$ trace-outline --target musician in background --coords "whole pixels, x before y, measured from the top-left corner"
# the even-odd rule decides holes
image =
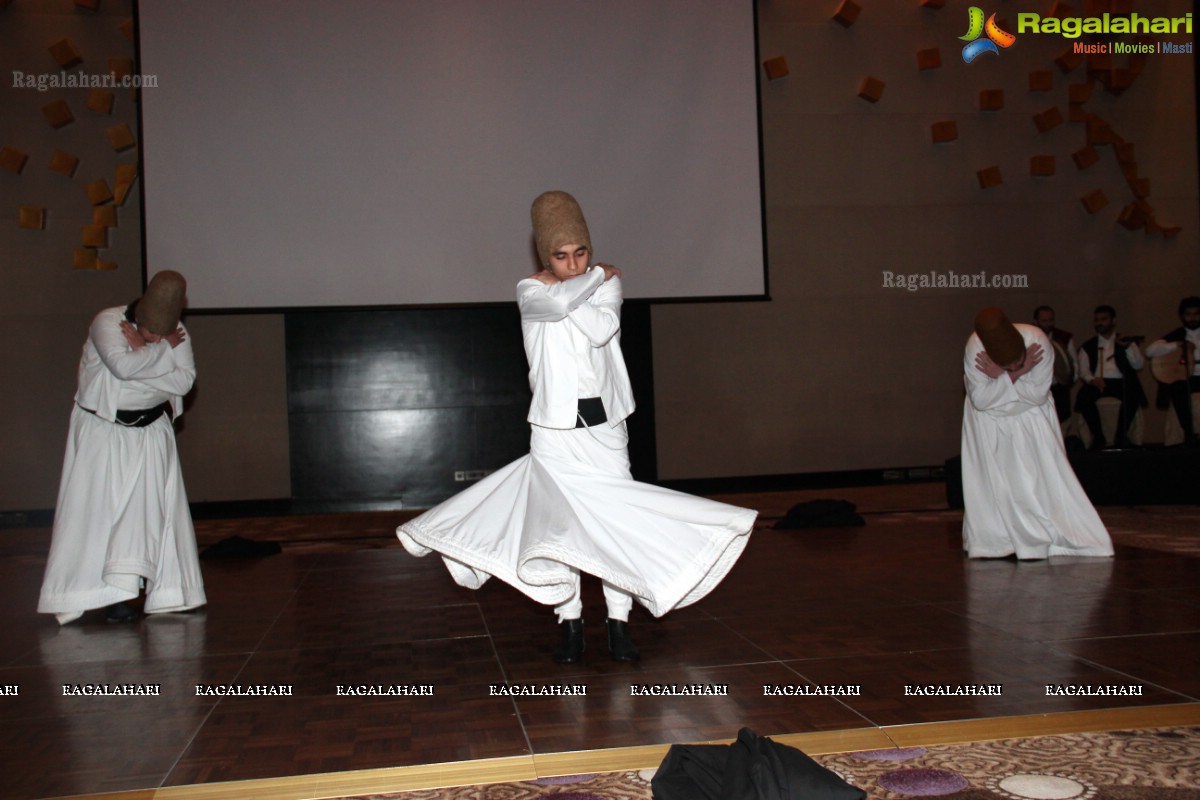
[[[1054,350],[1053,367],[1053,380],[1050,388],[1059,422],[1064,423],[1071,415],[1071,391],[1076,379],[1076,355],[1077,349],[1072,333],[1057,328],[1054,309],[1045,304],[1035,309],[1033,316],[1035,323],[1046,334]]]
[[[1144,360],[1134,339],[1116,333],[1116,310],[1108,304],[1094,308],[1093,325],[1097,335],[1083,343],[1077,354],[1077,372],[1083,384],[1076,398],[1075,409],[1079,411],[1089,429],[1092,439],[1091,449],[1097,450],[1107,447],[1096,403],[1102,397],[1113,397],[1121,402],[1114,440],[1115,447],[1122,448],[1132,446],[1127,434],[1129,425],[1138,407],[1146,407],[1147,401],[1137,373],[1144,366]]]
[[[1168,333],[1147,347],[1145,355],[1156,359],[1177,357],[1177,368],[1170,371],[1174,381],[1165,382],[1160,377],[1159,407],[1165,408],[1168,400],[1174,408],[1185,435],[1184,442],[1195,446],[1198,442],[1192,412],[1191,395],[1200,391],[1200,364],[1194,359],[1200,348],[1200,296],[1189,296],[1180,301],[1177,312],[1183,326]]]

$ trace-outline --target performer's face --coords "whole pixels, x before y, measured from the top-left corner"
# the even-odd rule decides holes
[[[163,337],[150,331],[146,328],[142,327],[138,327],[137,332],[146,343],[151,344],[161,341]]]
[[[1113,331],[1115,327],[1115,320],[1113,316],[1105,312],[1094,313],[1093,321],[1095,330],[1100,336],[1108,337]]]
[[[548,268],[553,275],[561,281],[563,281],[580,276],[587,270],[590,251],[587,246],[573,243],[569,243],[555,249],[550,255]]]
[[[1036,324],[1048,335],[1055,325],[1055,315],[1053,310],[1046,309],[1039,312],[1036,319]]]
[[[1181,320],[1185,328],[1189,330],[1195,330],[1200,328],[1200,307],[1190,307],[1184,309],[1181,315]]]

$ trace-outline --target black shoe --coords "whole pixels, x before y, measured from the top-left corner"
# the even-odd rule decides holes
[[[614,661],[625,662],[639,661],[640,656],[638,649],[630,637],[627,622],[608,618],[607,623],[608,645],[611,656]]]
[[[106,621],[112,623],[125,623],[132,622],[138,619],[138,612],[128,604],[124,602],[119,602],[108,607],[106,615]]]
[[[556,663],[562,664],[575,663],[581,660],[585,647],[582,619],[574,619],[561,621],[562,640],[559,647],[553,652],[553,658]]]
[[[1107,442],[1103,436],[1097,436],[1093,438],[1089,447],[1089,451],[1096,452],[1107,449]]]

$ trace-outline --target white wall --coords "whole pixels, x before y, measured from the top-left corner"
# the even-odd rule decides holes
[[[837,2],[760,2],[760,56],[785,56],[791,75],[764,85],[762,92],[771,303],[665,306],[654,309],[656,396],[660,477],[669,478],[798,473],[936,464],[957,453],[962,399],[960,357],[976,310],[998,304],[1016,321],[1028,321],[1035,306],[1048,302],[1080,343],[1091,334],[1091,309],[1102,302],[1117,306],[1122,331],[1156,337],[1175,326],[1178,298],[1200,292],[1193,55],[1152,56],[1134,86],[1117,98],[1097,88],[1086,109],[1108,120],[1135,147],[1140,174],[1151,180],[1151,202],[1163,221],[1184,226],[1173,240],[1116,226],[1117,212],[1132,198],[1110,147],[1099,147],[1101,162],[1081,173],[1069,157],[1084,144],[1086,126],[1073,122],[1039,134],[1031,116],[1055,105],[1067,116],[1067,84],[1085,81],[1085,67],[1065,76],[1052,62],[1067,46],[1061,38],[1022,34],[1012,48],[965,65],[959,53],[967,24],[966,8],[923,9],[909,0],[869,3],[849,30],[829,20]],[[1027,276],[1027,289],[929,289],[915,292],[883,288],[885,270],[907,274],[931,271]],[[958,142],[932,145],[929,125],[944,118],[958,121]],[[978,112],[979,90],[1003,88],[1007,106],[1000,112]],[[1139,14],[1183,15],[1190,2],[1139,2]],[[860,80],[868,74],[887,82],[875,105],[856,97]],[[1042,153],[1056,156],[1056,176],[1031,178],[1028,159]],[[915,66],[918,48],[941,47],[942,68],[923,72]],[[1078,199],[1093,188],[1103,189],[1111,204],[1089,216]],[[1028,75],[1037,68],[1053,70],[1052,92],[1029,92]],[[992,164],[1001,167],[1003,185],[981,190],[975,172]],[[1014,22],[1017,11],[1045,11],[1046,2],[1006,2],[1001,12]],[[1146,439],[1161,441],[1161,415],[1150,415]]]

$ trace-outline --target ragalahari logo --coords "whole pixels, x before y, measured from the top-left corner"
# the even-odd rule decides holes
[[[969,64],[979,56],[988,52],[998,55],[1000,48],[1006,49],[1016,42],[1016,36],[1001,29],[995,20],[995,13],[985,19],[982,8],[971,6],[969,10],[969,27],[967,33],[959,38],[969,43],[962,50],[963,61]],[[980,37],[986,34],[986,39]]]

